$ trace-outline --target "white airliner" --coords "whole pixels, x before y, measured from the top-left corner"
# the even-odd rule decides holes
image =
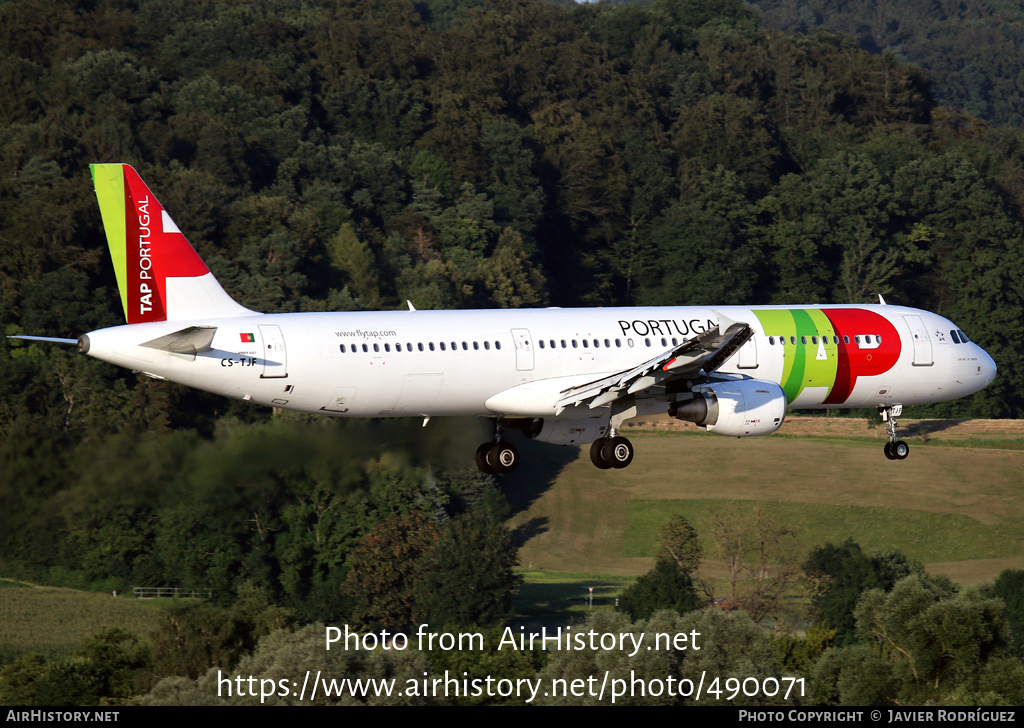
[[[690,307],[429,311],[362,312],[263,314],[244,308],[229,297],[136,172],[128,164],[93,164],[93,178],[128,325],[92,331],[76,340],[81,353],[158,378],[268,406],[350,417],[383,417],[475,415],[493,419],[495,436],[478,448],[476,462],[484,472],[509,473],[518,463],[517,449],[503,437],[507,429],[520,430],[533,439],[556,444],[591,444],[591,459],[598,468],[625,468],[633,459],[633,446],[617,432],[630,417],[666,413],[717,434],[740,437],[769,434],[781,427],[787,408],[878,407],[890,434],[884,449],[888,459],[905,459],[910,447],[895,434],[902,405],[950,400],[977,392],[992,382],[997,369],[990,356],[947,319],[926,311],[887,305],[788,307]],[[77,343],[73,340],[23,336],[29,339]]]

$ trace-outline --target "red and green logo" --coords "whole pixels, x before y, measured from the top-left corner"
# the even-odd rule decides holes
[[[829,309],[773,309],[752,311],[761,323],[766,335],[784,339],[786,348],[784,368],[780,383],[789,402],[793,402],[806,388],[828,388],[822,404],[837,405],[845,403],[850,396],[860,377],[881,375],[890,370],[898,361],[901,351],[900,336],[893,324],[883,316],[870,310],[851,308]]]

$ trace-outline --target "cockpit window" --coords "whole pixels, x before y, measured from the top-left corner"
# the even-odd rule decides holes
[[[952,341],[957,344],[961,343],[961,341],[956,330],[952,330],[950,333]]]
[[[967,343],[970,341],[966,335],[962,330],[957,330],[961,339],[962,343]]]

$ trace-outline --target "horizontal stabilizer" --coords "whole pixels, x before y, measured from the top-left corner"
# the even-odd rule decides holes
[[[218,327],[191,326],[173,333],[165,335],[139,345],[144,347],[181,354],[192,355],[211,350],[211,344]]]

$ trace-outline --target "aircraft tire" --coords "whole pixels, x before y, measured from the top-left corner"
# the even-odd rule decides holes
[[[613,465],[605,459],[602,453],[603,448],[608,439],[602,436],[593,442],[590,449],[590,456],[593,464],[600,469],[610,469]]]
[[[482,444],[477,450],[475,456],[475,461],[477,466],[480,471],[486,474],[495,474],[496,470],[490,465],[487,459],[488,453],[494,445],[490,442]]]
[[[885,457],[890,460],[895,460],[896,456],[893,453],[892,448],[893,442],[885,442],[884,449]]]
[[[631,443],[627,438],[621,436],[617,436],[607,440],[601,450],[601,453],[604,460],[610,463],[613,468],[620,469],[627,467],[632,461],[634,454],[634,449]]]
[[[906,459],[908,457],[910,449],[908,443],[902,440],[898,440],[892,444],[891,451],[895,459],[900,460]]]
[[[512,472],[517,466],[519,461],[518,452],[513,444],[506,442],[500,442],[491,446],[486,456],[486,462],[497,474],[506,474]]]

